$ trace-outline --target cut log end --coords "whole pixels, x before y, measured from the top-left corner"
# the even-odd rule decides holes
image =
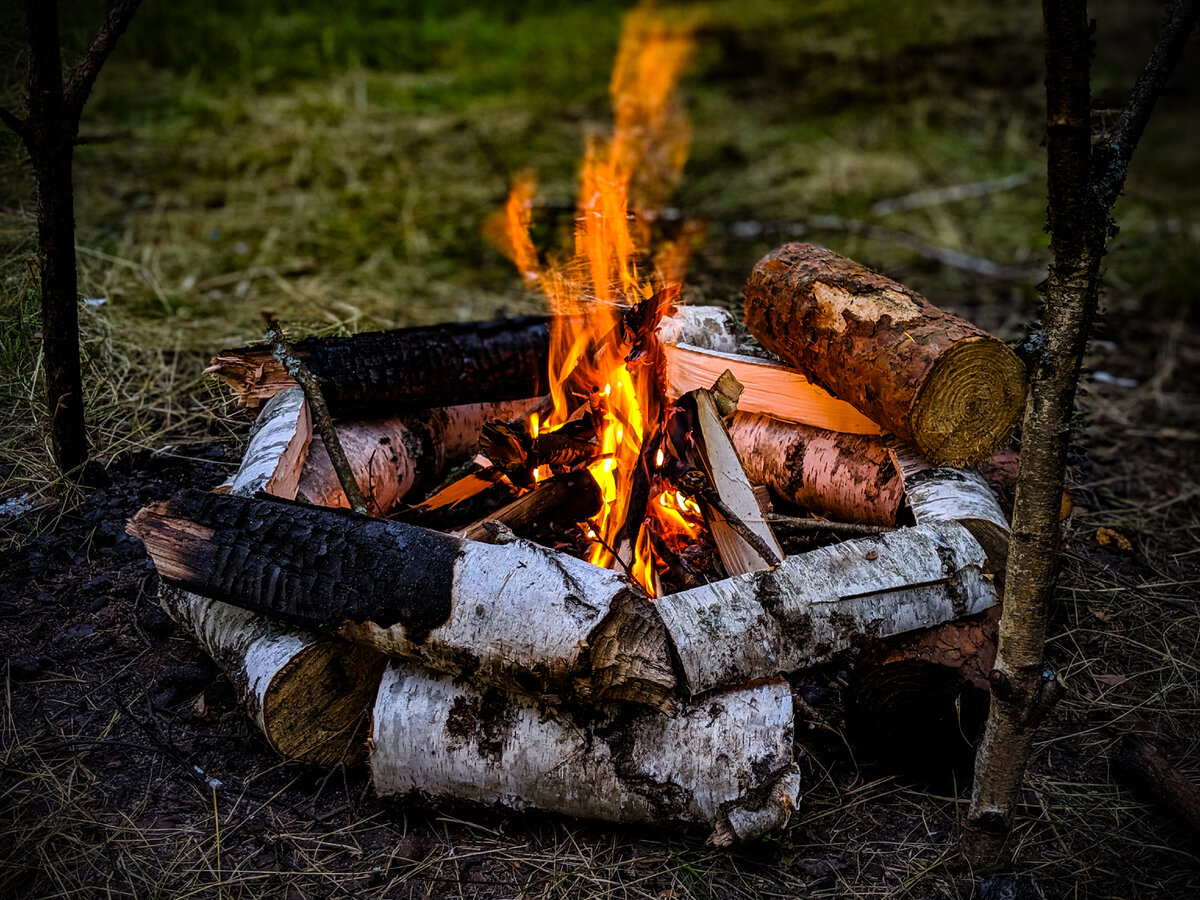
[[[942,353],[914,399],[910,416],[913,438],[922,453],[935,465],[968,466],[996,452],[1013,431],[1025,402],[1026,376],[1024,365],[1014,351],[1001,341],[989,336],[978,336],[959,341]]]
[[[265,734],[270,744],[284,757],[324,767],[342,763],[350,765],[362,763],[366,760],[370,710],[379,681],[386,664],[386,657],[372,651],[339,642],[322,641],[305,646],[273,679],[262,697],[262,718]]]
[[[644,597],[628,592],[615,600],[606,619],[589,638],[592,692],[594,699],[603,702],[630,702],[652,707],[671,714],[675,709],[677,678],[672,667],[666,628],[650,602]]]

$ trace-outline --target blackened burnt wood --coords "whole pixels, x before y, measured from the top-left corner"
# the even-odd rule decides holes
[[[550,342],[546,317],[527,316],[488,322],[448,324],[298,341],[294,345],[295,353],[321,382],[326,401],[334,415],[401,413],[436,407],[537,397],[548,390],[545,367]],[[254,406],[293,382],[265,345],[223,350],[206,370],[227,382],[244,405]]]
[[[745,304],[747,327],[764,346],[807,373],[833,395],[854,405],[887,431],[918,448],[934,465],[969,466],[993,454],[1010,434],[1025,402],[1026,380],[1024,365],[1009,347],[972,324],[937,307],[917,293],[853,261],[809,244],[791,242],[768,254],[755,267],[746,285]]]
[[[627,700],[670,710],[675,679],[663,624],[640,589],[618,574],[522,540],[488,545],[414,526],[297,504],[185,490],[170,500],[142,509],[129,529],[144,542],[164,581],[198,594],[354,641],[442,672],[556,700]]]

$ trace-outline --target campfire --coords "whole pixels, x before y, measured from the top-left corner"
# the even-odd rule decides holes
[[[313,434],[311,401],[267,347],[222,351],[210,368],[249,406],[265,403],[238,474],[212,493],[188,492],[142,511],[133,524],[163,576],[163,602],[225,669],[269,741],[284,755],[322,764],[368,752],[379,791],[542,808],[618,821],[707,822],[719,844],[754,837],[784,825],[799,795],[790,675],[850,649],[870,655],[888,637],[963,619],[995,605],[1009,526],[991,490],[972,465],[990,457],[1010,433],[1024,399],[1023,367],[1007,346],[896,282],[820,247],[790,243],[760,260],[746,285],[746,333],[726,310],[683,304],[682,283],[694,227],[663,233],[660,208],[684,167],[687,127],[672,89],[693,48],[689,30],[639,9],[628,22],[611,84],[616,118],[610,138],[587,143],[570,248],[546,254],[530,237],[539,202],[533,177],[521,178],[488,228],[530,288],[545,294],[550,315],[297,342],[293,352],[316,377],[371,516],[353,515],[322,438]],[[356,731],[364,708],[373,708],[369,741]]]

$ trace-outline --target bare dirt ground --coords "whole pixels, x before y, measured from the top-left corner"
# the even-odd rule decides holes
[[[209,487],[237,462],[230,443],[200,444],[133,457],[108,471],[109,485],[73,503],[30,512],[3,525],[13,543],[0,557],[0,646],[5,656],[0,819],[0,892],[13,897],[106,896],[634,896],[667,899],[688,896],[1188,896],[1200,876],[1195,836],[1110,773],[1113,743],[1124,732],[1142,733],[1194,778],[1200,774],[1200,555],[1200,485],[1197,478],[1200,334],[1183,320],[1155,320],[1115,304],[1094,345],[1077,450],[1064,571],[1050,641],[1050,655],[1069,691],[1040,738],[1014,848],[1018,862],[1004,872],[968,874],[957,866],[953,843],[967,785],[930,792],[877,759],[861,758],[835,727],[797,721],[797,740],[807,753],[804,803],[784,835],[728,853],[703,846],[703,835],[674,829],[628,830],[540,815],[386,804],[375,798],[363,769],[310,770],[278,759],[235,704],[227,680],[156,605],[157,576],[137,541],[126,536],[123,525],[139,507],[185,486]],[[839,672],[836,664],[819,675],[836,696]]]

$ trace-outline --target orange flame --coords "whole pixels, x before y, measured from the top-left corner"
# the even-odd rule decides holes
[[[604,507],[585,529],[594,543],[588,559],[599,566],[612,566],[616,552],[634,577],[650,594],[656,591],[650,539],[638,528],[622,547],[617,546],[628,511],[631,484],[646,434],[660,417],[664,403],[658,349],[651,334],[639,334],[641,357],[633,363],[623,315],[642,303],[637,319],[650,333],[679,290],[664,290],[663,274],[681,279],[687,247],[682,243],[661,249],[649,274],[638,268],[648,250],[650,224],[660,203],[677,181],[687,156],[688,128],[672,91],[693,50],[692,26],[663,20],[651,8],[640,7],[627,17],[610,87],[615,111],[614,130],[609,140],[589,139],[581,171],[573,254],[568,263],[541,265],[530,234],[536,184],[531,176],[522,176],[513,187],[503,214],[503,247],[528,283],[546,293],[553,311],[549,370],[553,411],[533,425],[543,434],[561,427],[571,418],[589,414],[597,425],[598,459],[588,466],[602,492]]]

